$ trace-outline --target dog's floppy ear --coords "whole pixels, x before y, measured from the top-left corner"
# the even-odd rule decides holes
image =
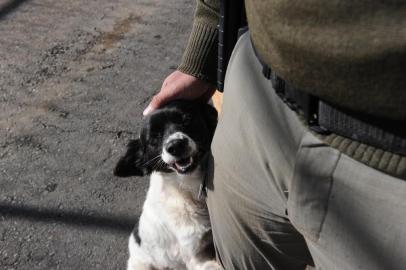
[[[144,167],[144,154],[140,139],[135,140],[131,140],[127,147],[127,150],[124,156],[120,158],[114,170],[114,175],[121,177],[138,176],[142,176],[147,175],[148,171],[146,167]]]
[[[210,133],[211,137],[213,137],[215,129],[216,129],[218,119],[218,115],[217,111],[212,105],[208,104],[203,104],[202,107],[202,114]]]

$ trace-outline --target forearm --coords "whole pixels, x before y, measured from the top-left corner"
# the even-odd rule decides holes
[[[215,84],[216,80],[217,54],[218,30],[217,27],[219,19],[219,0],[198,0],[191,34],[180,65],[179,65],[178,70],[198,78],[209,82]]]

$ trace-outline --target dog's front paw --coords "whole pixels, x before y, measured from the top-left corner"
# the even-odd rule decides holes
[[[207,261],[200,265],[196,270],[221,270],[223,269],[221,265],[215,261],[213,260],[211,261]]]
[[[153,266],[142,264],[134,264],[132,265],[127,265],[127,270],[152,270],[156,268],[151,267]]]
[[[222,270],[223,268],[220,264],[213,260],[210,261],[200,262],[199,263],[195,262],[188,265],[188,269],[191,270]]]

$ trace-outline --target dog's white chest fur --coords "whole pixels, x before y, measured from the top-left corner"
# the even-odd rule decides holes
[[[130,257],[128,264],[128,269],[217,269],[220,267],[212,260],[206,260],[199,258],[199,254],[204,246],[207,242],[204,237],[210,233],[210,221],[205,203],[197,200],[196,195],[198,191],[201,177],[197,174],[180,176],[175,173],[161,173],[155,172],[151,174],[150,185],[139,222],[139,229],[138,233],[141,239],[140,245],[135,240],[135,236],[131,234],[129,243]]]

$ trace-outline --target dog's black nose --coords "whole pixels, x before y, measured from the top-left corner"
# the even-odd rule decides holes
[[[188,149],[188,140],[186,139],[176,139],[169,141],[166,147],[166,151],[170,154],[174,156],[182,156]]]

